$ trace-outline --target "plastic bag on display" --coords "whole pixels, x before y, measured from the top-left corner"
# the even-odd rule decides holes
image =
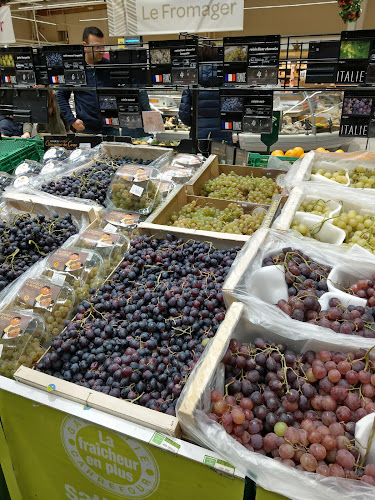
[[[105,279],[105,270],[103,260],[101,256],[98,252],[91,250],[84,251],[74,246],[69,246],[69,248],[62,248],[58,249],[49,256],[42,274],[51,280],[52,283],[59,285],[67,283],[73,288],[75,295],[74,305],[77,306],[81,300],[89,295],[89,290],[93,288],[98,288]]]
[[[112,181],[107,194],[107,206],[132,211],[130,212],[146,215],[152,212],[155,206],[159,204],[162,199],[162,195],[160,191],[160,180],[153,175],[153,169],[148,166],[146,167],[135,165],[126,165],[118,169],[113,176]]]
[[[325,500],[333,495],[341,500],[372,500],[374,496],[374,487],[358,480],[346,479],[339,477],[326,477],[314,472],[301,471],[280,462],[270,457],[249,450],[226,432],[222,425],[210,419],[207,414],[212,410],[210,395],[212,390],[218,390],[225,394],[225,383],[224,366],[221,361],[228,348],[231,337],[245,343],[251,343],[258,337],[269,339],[277,344],[282,343],[295,352],[300,353],[325,349],[335,352],[357,352],[358,345],[347,337],[321,341],[302,339],[300,333],[301,326],[296,322],[288,326],[273,323],[262,326],[256,326],[267,318],[267,312],[259,309],[253,304],[243,310],[240,304],[234,303],[226,315],[233,314],[234,325],[223,324],[202,355],[189,378],[176,405],[177,415],[184,433],[195,442],[218,453],[223,459],[239,469],[264,489],[283,495],[292,500]],[[261,317],[258,323],[259,313]]]
[[[180,153],[175,156],[174,157],[171,163],[172,166],[182,167],[187,168],[191,168],[195,170],[196,170],[202,166],[202,161],[199,157],[198,155],[188,154],[184,153]]]
[[[49,160],[60,161],[66,160],[69,156],[69,153],[65,148],[61,147],[50,147],[45,153],[42,160],[45,165]]]
[[[15,176],[26,175],[26,174],[39,175],[43,169],[43,165],[36,161],[27,159],[23,161],[15,168],[14,173]]]
[[[301,335],[315,335],[322,336],[328,339],[339,337],[344,339],[344,334],[306,320],[300,321],[293,319],[276,305],[280,301],[287,301],[292,298],[289,294],[289,287],[293,286],[286,281],[283,260],[270,260],[284,249],[299,251],[303,253],[302,260],[307,256],[318,264],[322,282],[316,298],[319,304],[319,310],[326,311],[329,307],[329,301],[336,297],[342,305],[347,307],[351,305],[365,307],[368,300],[351,294],[347,290],[360,279],[371,279],[375,268],[375,257],[369,253],[365,256],[363,251],[359,252],[354,248],[344,247],[338,247],[306,238],[295,238],[293,234],[272,230],[267,230],[257,236],[265,234],[263,241],[258,241],[255,237],[247,242],[238,255],[222,288],[233,298],[248,305],[253,303],[260,310],[267,310],[270,320],[285,325],[301,325]],[[369,329],[365,336],[355,335],[355,331],[345,337],[353,339],[361,346],[369,346],[374,343],[374,336]]]
[[[145,220],[145,215],[143,217],[139,214],[118,210],[112,210],[108,209],[102,216],[102,218],[99,224],[99,228],[106,232],[111,233],[120,233],[130,240],[138,236],[137,225]]]
[[[15,177],[5,172],[0,172],[0,197],[5,189],[10,186],[11,186],[14,181]]]
[[[342,187],[357,188],[365,188],[364,191],[371,192],[371,188],[367,188],[366,183],[359,184],[361,175],[368,170],[375,170],[375,152],[363,151],[347,153],[329,153],[314,151],[310,151],[306,156],[296,161],[285,177],[285,184],[288,189],[297,186],[304,181],[309,181],[323,183],[332,186],[338,184]],[[338,181],[333,180],[335,177]],[[375,187],[375,183],[371,185]]]
[[[79,235],[72,244],[72,246],[81,249],[93,250],[101,256],[103,260],[106,276],[108,276],[117,266],[121,261],[125,252],[129,249],[130,241],[128,237],[122,234],[95,228],[96,229],[88,229]]]

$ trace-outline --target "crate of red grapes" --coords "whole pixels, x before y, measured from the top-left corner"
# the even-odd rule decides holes
[[[244,248],[242,257],[225,284],[224,294],[227,304],[234,300],[239,300],[258,308],[260,317],[266,311],[268,320],[286,325],[297,322],[303,323],[304,327],[302,331],[307,337],[310,333],[318,333],[322,339],[350,336],[357,346],[370,347],[375,343],[375,262],[372,254],[348,248],[339,250],[334,246],[313,240],[309,241],[294,237],[290,234],[268,229],[261,240],[252,241]]]
[[[256,312],[249,313],[245,305],[235,301],[230,307],[220,330],[211,343],[185,389],[184,397],[178,406],[178,417],[184,433],[191,439],[221,454],[223,458],[242,470],[263,488],[292,498],[324,499],[335,493],[338,498],[373,499],[375,492],[375,444],[372,440],[375,430],[375,363],[371,350],[361,349],[349,337],[335,338],[326,343],[310,338],[301,339],[298,324],[288,328],[281,328],[275,323],[264,328],[255,322]]]
[[[225,309],[222,293],[223,282],[240,248],[227,241],[214,237],[210,240],[183,238],[170,232],[150,230],[139,227],[140,235],[132,241],[123,261],[107,281],[80,303],[77,314],[62,333],[52,342],[51,348],[34,370],[22,367],[14,374],[17,380],[44,390],[53,383],[55,394],[107,412],[171,435],[180,435],[180,430],[175,409],[176,403],[192,370],[225,318]]]

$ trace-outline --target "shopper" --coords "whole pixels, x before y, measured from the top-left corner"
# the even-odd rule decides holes
[[[23,131],[23,137],[28,138],[38,134],[42,134],[67,135],[67,133],[70,129],[69,124],[62,118],[60,110],[56,98],[54,91],[49,90],[47,94],[48,114],[48,124],[32,124],[30,123],[24,124]]]
[[[198,139],[211,139],[217,141],[224,141],[229,144],[232,144],[232,132],[225,132],[221,130],[220,111],[220,96],[218,90],[200,90],[198,100]],[[204,64],[199,66],[199,84],[203,87],[208,87],[217,86],[217,71],[214,64]],[[186,126],[192,126],[192,93],[188,90],[184,90],[179,109],[179,118]],[[198,57],[200,62],[217,61],[217,49],[213,43],[209,42],[204,42],[198,48]]]
[[[57,91],[57,100],[63,115],[70,126],[77,132],[89,134],[97,134],[104,133],[108,135],[118,135],[118,129],[112,128],[103,128],[100,113],[98,98],[95,90],[85,91],[84,90],[74,91],[74,97],[76,117],[72,112],[69,102],[71,91],[61,91]],[[85,47],[85,58],[87,65],[86,71],[87,87],[111,87],[111,83],[109,69],[105,67],[109,63],[108,59],[104,58],[104,35],[100,29],[95,27],[85,27],[83,34],[83,44]],[[95,67],[91,66],[95,63]]]
[[[0,124],[1,136],[8,137],[16,137],[21,138],[23,134],[23,123],[14,122],[13,115],[0,115]]]

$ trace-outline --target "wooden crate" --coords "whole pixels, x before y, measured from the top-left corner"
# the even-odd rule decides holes
[[[37,195],[7,190],[3,195],[3,200],[7,206],[23,211],[37,213],[46,213],[46,211],[54,210],[60,215],[70,214],[75,217],[85,216],[90,224],[100,218],[104,210],[102,207],[91,205],[77,201],[69,201],[63,197],[50,197],[42,192]]]
[[[245,242],[249,240],[250,236],[230,233],[221,233],[213,231],[204,231],[193,229],[180,228],[176,226],[171,226],[167,225],[173,212],[178,212],[183,206],[195,200],[198,206],[211,206],[223,210],[228,207],[231,203],[235,203],[242,207],[246,213],[250,212],[257,207],[262,207],[268,211],[262,226],[269,226],[278,214],[281,208],[281,197],[276,197],[271,205],[266,205],[237,202],[226,200],[214,199],[188,195],[183,186],[169,201],[158,208],[146,219],[145,223],[155,227],[155,230],[159,228],[166,230],[171,229],[180,235],[187,234],[195,238],[209,238],[213,236],[217,239],[223,239],[231,241],[233,245]],[[268,215],[272,215],[270,218]]]
[[[211,155],[204,164],[203,169],[202,168],[197,172],[195,174],[186,185],[186,190],[188,195],[199,196],[204,185],[209,180],[218,177],[221,173],[228,174],[233,172],[241,176],[246,176],[261,177],[265,176],[269,178],[276,179],[279,175],[284,173],[283,171],[272,169],[265,169],[252,167],[225,165],[218,163],[218,159],[216,155]],[[241,205],[247,202],[238,202],[234,200],[232,202],[240,203]],[[225,201],[231,201],[230,199]]]
[[[123,156],[127,156],[133,159],[137,158],[141,158],[144,160],[151,160],[153,161],[157,159],[161,156],[169,152],[173,153],[173,149],[164,147],[151,146],[141,145],[132,145],[125,143],[121,143],[103,142],[101,145],[103,154],[108,155],[114,157]]]
[[[13,376],[16,380],[25,384],[50,393],[108,413],[155,430],[171,436],[177,437],[181,436],[181,429],[177,418],[172,416],[143,407],[135,405],[129,402],[82,387],[70,382],[56,378],[26,367],[20,367]],[[186,241],[192,238],[189,234],[182,235],[174,230],[174,228],[156,228],[142,222],[138,227],[140,234],[145,234],[159,238],[163,238],[167,234],[172,234],[178,238],[182,237]],[[217,249],[230,248],[234,244],[222,238],[222,234],[218,239],[213,232],[206,237],[194,238],[201,241],[203,240],[213,244]],[[90,225],[90,229],[98,226],[96,221]]]

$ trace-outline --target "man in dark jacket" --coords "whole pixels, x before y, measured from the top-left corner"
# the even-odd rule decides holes
[[[68,124],[78,132],[93,134],[104,133],[108,135],[118,135],[118,130],[113,128],[103,128],[101,118],[98,98],[96,91],[85,91],[82,90],[74,92],[74,96],[76,116],[73,114],[69,104],[69,100],[71,95],[71,91],[58,91],[56,96],[61,111]],[[83,33],[83,44],[85,47],[85,57],[87,65],[86,71],[87,87],[111,87],[111,83],[109,71],[105,66],[110,62],[103,57],[104,51],[104,35],[101,30],[95,27],[86,27]],[[95,63],[95,67],[91,66]]]
[[[23,134],[23,123],[14,122],[13,117],[14,116],[10,116],[0,115],[0,125],[1,135],[7,137],[21,137]]]
[[[232,132],[221,131],[220,108],[220,96],[218,90],[200,90],[198,100],[198,139],[211,139],[219,142],[224,141],[229,144],[232,144]],[[179,118],[186,126],[192,126],[192,93],[188,90],[184,90],[179,109]],[[199,84],[203,87],[212,87],[217,86],[217,81],[216,70],[213,64],[199,65]],[[199,61],[204,62],[216,60],[214,47],[210,45],[198,46],[198,51]]]

